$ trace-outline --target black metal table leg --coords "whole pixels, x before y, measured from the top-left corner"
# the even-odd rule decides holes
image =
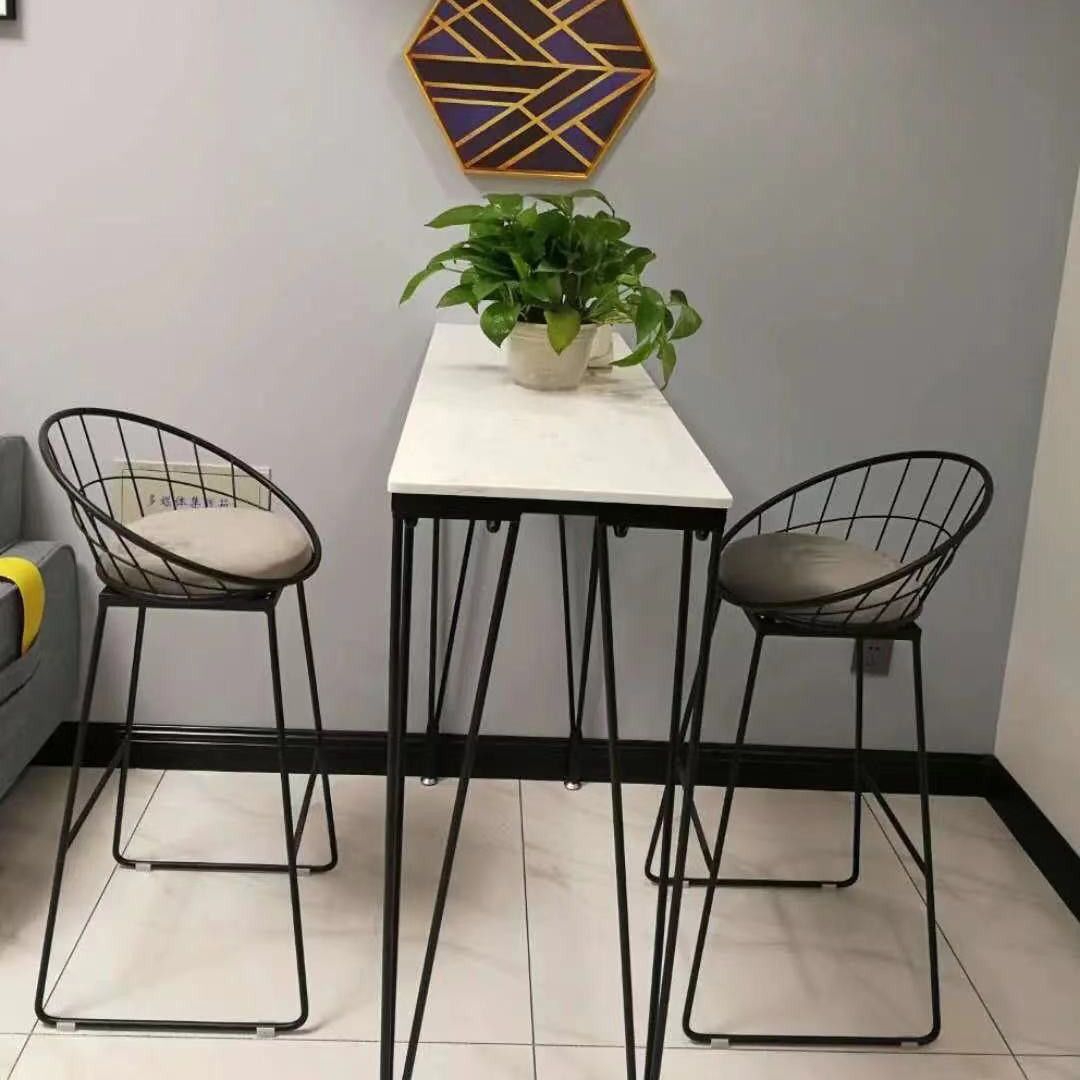
[[[463,759],[437,891],[402,1076],[402,1080],[411,1080],[415,1064],[439,940],[468,793],[476,758],[482,721],[510,579],[520,526],[518,520],[512,520],[509,526],[492,607]],[[384,997],[394,993],[394,985],[384,985]],[[392,1041],[389,1046],[392,1067],[393,1046]],[[390,1075],[384,1072],[384,1080]]]
[[[674,809],[675,782],[679,748],[684,684],[687,631],[693,564],[693,533],[688,531],[683,534],[680,582],[677,614],[671,716],[664,791],[646,866],[651,863],[657,840],[661,841],[661,865],[666,868],[670,865],[671,825]],[[658,885],[652,972],[647,1030],[651,1031],[656,1024],[661,984],[661,963],[667,919],[668,886],[669,882],[666,876],[656,878]]]
[[[387,803],[385,831],[384,906],[380,1080],[394,1080],[394,1056],[396,1029],[397,983],[404,818],[404,741],[407,718],[407,699],[413,551],[415,523],[395,514],[393,523],[389,657],[387,769]]]
[[[581,736],[576,705],[576,700],[570,588],[565,515],[558,515],[558,525],[566,666],[568,701],[568,713],[570,721],[570,730],[567,747],[567,760],[564,786],[569,790],[578,790],[581,786],[580,750]]]
[[[581,646],[580,677],[575,685],[568,565],[564,519],[560,517],[560,538],[563,596],[570,731],[567,750],[567,762],[564,785],[570,792],[581,788],[581,763],[580,758],[583,735],[583,723],[598,591],[598,562],[596,544],[592,545]]]
[[[437,785],[441,772],[439,758],[439,737],[447,690],[476,528],[476,521],[469,521],[467,529],[440,672],[438,661],[438,638],[439,602],[441,589],[440,572],[442,533],[440,520],[433,520],[428,670],[428,718],[426,736],[426,754],[422,784],[429,787]]]
[[[598,563],[601,612],[601,633],[603,645],[604,675],[616,875],[624,1020],[626,1064],[628,1080],[636,1080],[636,1048],[628,899],[624,820],[620,768],[616,671],[615,667],[612,598],[608,536],[608,526],[598,520],[596,524],[594,561]]]
[[[658,987],[655,999],[654,1021],[650,1026],[647,1037],[645,1080],[659,1080],[661,1071],[685,878],[697,767],[712,640],[720,606],[716,588],[722,535],[717,531],[712,534],[698,660],[687,706],[690,714],[685,780],[682,785],[682,804],[675,853],[675,867],[672,875],[669,865],[662,865],[660,871],[661,883],[670,882],[669,912],[663,934],[663,954],[654,953],[654,981]],[[674,791],[665,790],[664,800],[665,820],[663,827],[669,838],[673,829]],[[662,936],[657,932],[657,945]],[[666,845],[670,851],[670,838]]]

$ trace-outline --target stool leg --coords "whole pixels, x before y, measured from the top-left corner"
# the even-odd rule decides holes
[[[722,812],[713,853],[709,865],[709,877],[690,975],[683,1017],[683,1028],[688,1037],[697,1042],[707,1042],[711,1040],[694,1031],[691,1026],[691,1019],[714,900],[719,879],[719,873],[738,776],[742,750],[745,740],[762,652],[764,638],[760,631],[756,633],[736,738]]]
[[[132,865],[123,856],[121,850],[126,787],[130,762],[131,735],[134,719],[146,618],[146,609],[141,606],[138,610],[132,664],[129,685],[129,692],[122,749],[122,756],[119,771],[112,850],[114,860],[120,865]]]
[[[597,520],[594,543],[599,569],[599,579],[609,762],[615,856],[624,1021],[626,1064],[628,1080],[636,1080],[636,1049],[628,902],[624,820],[620,771],[616,674],[614,652],[612,598],[607,525]]]
[[[926,743],[921,631],[913,639],[917,750],[920,794],[924,880],[927,915],[932,1022],[929,1032],[917,1041],[924,1046],[937,1039],[941,1030],[941,1014],[940,985],[931,825],[928,759]]]
[[[858,880],[860,874],[863,795],[863,750],[865,662],[863,642],[858,640],[856,650],[856,709],[855,732],[853,804],[852,867],[849,877],[835,884],[837,888],[847,888],[853,886]]]
[[[277,873],[288,874],[288,866],[283,863],[208,862],[203,860],[129,859],[121,851],[122,825],[126,793],[127,776],[130,766],[130,753],[146,621],[146,608],[139,608],[137,622],[124,735],[119,757],[119,782],[113,840],[113,857],[120,866],[129,869],[141,868],[156,871],[174,871]],[[302,799],[300,810],[294,830],[295,846],[299,852],[309,813],[316,783],[321,777],[325,808],[330,853],[327,862],[318,865],[298,864],[298,871],[311,874],[325,873],[335,868],[338,860],[338,850],[329,779],[325,766],[323,751],[323,728],[309,617],[304,587],[302,583],[297,586],[298,604],[309,684],[315,734],[315,756]]]
[[[415,1063],[436,955],[469,788],[477,754],[480,730],[511,573],[520,525],[518,520],[510,522],[490,617],[481,667],[464,754],[437,891],[409,1040],[401,1080],[411,1080]],[[384,1042],[384,1080],[393,1080],[386,1063],[387,1047]],[[389,1052],[391,1073],[393,1048],[391,1042]],[[393,993],[393,987],[384,987],[384,994]],[[383,1039],[388,1037],[384,1028]]]
[[[857,666],[856,758],[859,773],[856,782],[856,799],[866,789],[876,798],[925,879],[925,888],[931,1006],[931,1026],[927,1033],[920,1035],[891,1035],[720,1033],[705,1034],[691,1028],[691,1017],[716,885],[729,883],[718,878],[722,841],[718,840],[716,856],[710,867],[710,879],[696,946],[683,1022],[685,1032],[693,1041],[706,1044],[720,1042],[735,1046],[847,1046],[880,1047],[928,1045],[939,1036],[941,1028],[940,981],[934,891],[928,759],[926,743],[921,645],[921,632],[916,625],[905,635],[912,642],[914,655],[915,719],[922,836],[921,852],[910,838],[869,772],[862,769],[862,664]],[[859,874],[858,852],[861,816],[856,818],[852,881]],[[792,884],[787,882],[731,881],[741,885]],[[726,821],[721,821],[721,835],[726,828]],[[725,819],[729,806],[725,800]],[[740,723],[740,737],[745,727]]]
[[[298,604],[308,676],[314,728],[316,735],[316,749],[312,772],[309,779],[296,829],[296,845],[299,850],[306,822],[317,770],[321,776],[329,848],[329,859],[324,865],[310,868],[312,873],[328,872],[337,866],[339,855],[329,777],[325,764],[323,741],[324,732],[310,624],[304,584],[300,582],[297,587]]]
[[[35,1011],[40,1022],[55,1027],[59,1019],[47,1013],[45,1006],[49,967],[67,853],[73,838],[72,825],[89,720],[97,674],[108,607],[99,602],[87,676],[60,832],[49,905],[44,934],[43,945],[35,996]]]
[[[296,847],[291,800],[290,780],[287,761],[286,734],[275,609],[271,608],[267,612],[269,644],[277,736],[277,743],[286,851],[300,1004],[300,1011],[297,1019],[287,1024],[275,1025],[278,1031],[296,1030],[306,1023],[309,1011],[307,980],[299,890]]]

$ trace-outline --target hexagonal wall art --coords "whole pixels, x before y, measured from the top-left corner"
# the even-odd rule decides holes
[[[624,0],[437,0],[405,56],[464,169],[471,173],[529,175],[579,180],[591,174],[655,78],[654,62]]]

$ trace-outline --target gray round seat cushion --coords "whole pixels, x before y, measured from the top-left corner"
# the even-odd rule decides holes
[[[719,577],[726,590],[745,604],[790,604],[790,610],[778,609],[772,615],[805,621],[818,613],[815,606],[805,606],[805,601],[857,588],[899,570],[902,564],[895,557],[840,538],[803,532],[778,532],[734,541],[725,548],[720,561]],[[886,623],[914,616],[918,612],[907,609],[913,583],[896,581],[871,593],[860,605],[860,596],[825,607],[819,617],[822,622]],[[848,615],[858,603],[861,607],[848,619]],[[893,601],[893,595],[898,593],[906,594]]]
[[[126,525],[129,530],[171,553],[216,571],[228,586],[232,577],[277,581],[289,579],[308,565],[313,553],[308,535],[290,517],[252,508],[217,508],[209,509],[172,510],[145,516]],[[109,544],[117,556],[118,566],[104,558],[106,577],[123,586],[160,593],[185,595],[185,590],[204,596],[222,591],[216,579],[165,561],[151,553],[114,539]]]

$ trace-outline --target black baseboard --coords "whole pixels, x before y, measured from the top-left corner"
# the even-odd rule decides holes
[[[1080,856],[1001,763],[995,759],[991,777],[991,783],[985,797],[1037,867],[1076,917],[1080,920]]]
[[[929,765],[931,791],[938,795],[985,797],[1071,911],[1080,920],[1080,857],[995,757],[981,754],[931,753]],[[131,752],[132,768],[267,772],[278,770],[274,734],[237,729],[208,729],[204,734],[165,728],[140,728]],[[747,746],[739,780],[746,786],[787,789],[851,790],[854,763],[850,749]],[[565,739],[490,735],[481,737],[475,773],[476,777],[560,781],[566,775],[567,743]],[[385,734],[341,730],[325,734],[325,765],[332,774],[383,774],[385,767]],[[898,794],[918,791],[914,752],[867,750],[865,763],[883,792]],[[663,784],[666,763],[666,742],[625,741],[622,754],[623,779],[628,783]],[[122,724],[95,724],[89,729],[84,764],[93,767],[108,766],[122,742]],[[726,744],[704,744],[701,749],[700,781],[709,787],[725,784],[733,750]],[[37,765],[69,765],[73,753],[76,725],[70,721],[60,726],[34,760]],[[584,782],[605,782],[609,775],[606,741],[584,740],[580,755],[580,776]],[[311,730],[289,731],[288,754],[290,770],[309,771],[314,743]],[[461,736],[445,735],[440,738],[440,775],[455,775],[460,769],[464,741]],[[426,760],[424,736],[411,734],[406,741],[406,767],[409,775],[420,776]]]
[[[135,768],[266,772],[278,770],[273,732],[210,728],[203,734],[163,728],[139,728],[130,761]],[[740,781],[747,786],[788,789],[851,790],[853,763],[850,749],[747,746]],[[566,778],[567,743],[565,739],[490,735],[481,737],[475,775],[479,777],[556,781]],[[385,734],[336,730],[325,734],[324,757],[330,773],[380,775],[385,769]],[[984,795],[994,759],[985,755],[931,754],[931,787],[936,794]],[[622,745],[623,780],[628,783],[663,784],[666,762],[666,742],[626,740]],[[907,793],[918,791],[915,758],[912,752],[867,750],[865,760],[884,792]],[[120,745],[124,727],[118,724],[93,724],[89,730],[84,762],[93,768],[109,764]],[[719,786],[727,782],[732,750],[727,744],[702,744],[699,781],[706,786]],[[72,758],[76,724],[62,723],[34,760],[39,765],[68,765]],[[581,747],[580,770],[584,782],[605,782],[609,777],[607,741],[585,739]],[[292,730],[288,739],[290,769],[307,771],[314,743],[311,730]],[[464,741],[461,735],[440,736],[440,775],[454,775],[460,770]],[[426,760],[424,735],[409,735],[406,742],[406,767],[409,775],[420,775]]]

